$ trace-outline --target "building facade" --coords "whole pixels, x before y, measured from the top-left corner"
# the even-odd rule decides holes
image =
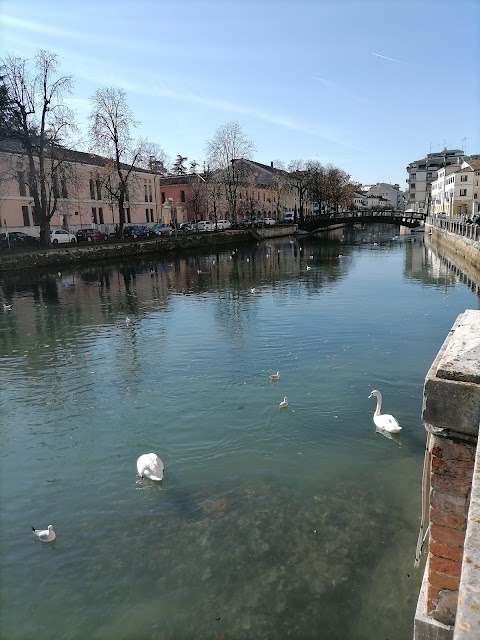
[[[480,156],[473,156],[455,164],[439,169],[437,179],[431,184],[431,200],[430,213],[437,214],[445,214],[451,217],[455,216],[468,217],[479,215],[479,199],[478,201],[480,174]]]
[[[153,224],[159,222],[180,224],[192,220],[217,220],[230,218],[224,185],[218,172],[207,179],[198,173],[182,176],[163,176],[157,169],[155,162],[150,162],[151,169],[136,168],[130,175],[124,208],[125,224]],[[65,156],[54,175],[47,176],[47,186],[55,211],[50,221],[51,229],[63,228],[73,233],[82,228],[96,227],[105,232],[111,232],[119,222],[118,202],[111,194],[115,172],[110,161],[98,155],[65,149],[61,151]],[[247,217],[272,217],[282,221],[284,211],[293,210],[296,204],[295,192],[288,184],[286,172],[251,160],[236,160],[240,177],[236,190],[237,221]],[[4,142],[0,148],[0,230],[24,230],[31,235],[39,235],[38,218],[28,184],[28,160],[26,154],[14,143]],[[130,168],[125,164],[123,172]]]
[[[463,160],[464,151],[456,149],[449,150],[445,148],[443,151],[428,154],[425,158],[411,162],[406,169],[408,174],[407,181],[406,203],[407,209],[415,211],[426,211],[429,205],[430,192],[432,183],[437,179],[439,169],[456,163]]]

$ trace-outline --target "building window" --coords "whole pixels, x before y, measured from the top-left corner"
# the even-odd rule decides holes
[[[90,178],[89,182],[90,192],[90,199],[94,200],[95,198],[95,187],[93,178]]]
[[[101,184],[99,179],[97,179],[96,182],[96,190],[97,198],[98,200],[102,200]]]
[[[185,192],[186,191],[182,190],[180,192],[180,198],[181,202],[185,202]]]
[[[52,187],[54,198],[57,199],[59,198],[59,191],[58,182],[58,178],[56,174],[53,175],[52,183]]]
[[[427,174],[427,178],[432,178],[432,174],[433,176],[432,172],[428,172]]]
[[[161,202],[163,205],[166,201],[166,196],[165,192],[161,192]]]
[[[460,189],[460,194],[458,194],[462,197],[463,196],[467,196],[467,189]]]
[[[127,208],[126,213],[127,222],[130,223],[131,223],[131,215],[130,208]]]
[[[125,201],[129,201],[129,195],[128,188],[126,185],[125,190]]]
[[[35,226],[39,226],[40,222],[39,221],[39,217],[37,213],[37,210],[35,206],[33,206],[32,209],[32,216],[33,222]]]
[[[416,188],[416,184],[415,183],[411,183],[413,184],[410,184],[410,189],[414,189]]]
[[[61,177],[61,182],[62,198],[67,199],[68,197],[67,185],[65,177]]]
[[[416,179],[416,173],[411,173],[410,178],[411,179]]]
[[[151,202],[153,201],[152,192],[152,187],[149,183],[148,187],[149,193],[149,201]]]
[[[147,207],[146,212],[146,221],[148,224],[149,220],[149,210]]]
[[[150,212],[150,222],[152,222],[153,224],[154,220],[153,214],[153,210],[151,207]]]
[[[17,174],[19,186],[19,192],[20,196],[26,196],[26,189],[24,173],[23,171],[18,171]]]
[[[30,226],[30,224],[28,206],[22,206],[23,222],[24,226]]]
[[[98,210],[99,222],[100,224],[104,224],[103,208],[101,206]]]
[[[91,216],[92,223],[97,224],[97,212],[96,207],[92,207],[92,211]]]
[[[145,202],[148,202],[147,185],[148,184],[144,184],[144,196]]]
[[[467,180],[468,176],[466,175],[461,175],[460,177],[460,181],[463,182],[467,182]]]

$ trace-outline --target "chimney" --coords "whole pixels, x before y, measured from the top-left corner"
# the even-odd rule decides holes
[[[274,164],[272,160],[271,162],[271,168],[275,167],[274,166]]]

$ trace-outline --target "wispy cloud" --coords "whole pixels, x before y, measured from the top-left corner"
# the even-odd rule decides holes
[[[367,100],[361,96],[355,93],[348,88],[344,86],[332,81],[322,77],[312,76],[313,80],[320,82],[325,88],[341,95],[347,98],[352,99],[359,102],[367,102]]]
[[[377,57],[391,61],[402,64],[406,64],[406,63],[397,59],[392,58],[381,54],[375,53],[372,52],[372,55]]]
[[[261,110],[248,106],[225,100],[199,95],[192,92],[176,90],[168,87],[160,81],[155,81],[151,76],[146,83],[128,81],[124,76],[109,73],[111,83],[118,86],[131,93],[157,98],[161,98],[197,106],[218,110],[237,115],[244,115],[292,131],[320,138],[339,145],[351,148],[350,144],[346,142],[335,132],[328,128],[312,126],[302,123],[291,117]],[[88,69],[84,68],[81,73],[82,77],[89,81],[100,85],[104,83],[105,75],[97,77],[93,67]]]

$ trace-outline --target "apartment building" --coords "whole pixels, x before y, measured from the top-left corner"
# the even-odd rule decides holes
[[[374,204],[374,198],[379,199],[379,206],[383,206],[395,210],[403,210],[404,208],[405,200],[404,195],[397,183],[393,185],[388,183],[381,182],[373,185],[368,185],[367,198],[371,198],[372,204],[368,203],[369,208],[371,208],[378,205]]]
[[[437,214],[445,214],[449,216],[457,216],[468,217],[479,214],[479,206],[480,156],[472,156],[456,163],[439,169],[437,179],[431,184],[431,200],[430,213]]]
[[[447,150],[446,148],[441,151],[429,154],[424,158],[411,162],[406,168],[408,175],[407,180],[406,205],[408,209],[416,211],[422,210],[426,211],[429,203],[430,193],[432,183],[437,179],[439,169],[457,163],[458,159],[463,160],[464,152],[458,149]]]

